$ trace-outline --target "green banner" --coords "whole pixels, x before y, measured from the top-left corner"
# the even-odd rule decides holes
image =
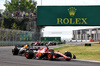
[[[100,6],[38,6],[37,9],[37,25],[54,26],[52,25],[57,26],[55,25],[60,26],[65,26],[63,25],[71,26],[75,26],[73,25],[78,26],[99,26],[100,24]]]
[[[32,41],[32,33],[21,33],[19,34],[20,40],[21,41]]]
[[[61,37],[41,37],[41,41],[43,42],[47,42],[51,41],[60,42],[61,41]]]

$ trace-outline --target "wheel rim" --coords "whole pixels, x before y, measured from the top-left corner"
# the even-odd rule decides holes
[[[29,55],[27,51],[26,56],[27,58]]]
[[[51,57],[51,54],[48,54],[48,59],[52,58]]]

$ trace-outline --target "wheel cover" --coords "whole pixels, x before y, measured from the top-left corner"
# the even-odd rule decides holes
[[[51,54],[48,54],[48,59],[52,58],[51,57]]]

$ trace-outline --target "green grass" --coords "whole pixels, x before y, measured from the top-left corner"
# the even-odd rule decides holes
[[[67,43],[64,45],[75,45],[75,43]]]
[[[100,61],[100,44],[93,44],[90,46],[79,45],[77,46],[69,46],[57,48],[54,48],[55,51],[59,51],[58,50],[62,53],[64,53],[66,51],[70,51],[71,53],[76,55],[77,59],[81,59],[92,60]]]

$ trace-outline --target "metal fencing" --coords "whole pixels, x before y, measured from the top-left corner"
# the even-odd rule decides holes
[[[30,44],[33,42],[34,42],[33,36],[34,32],[28,31],[15,30],[7,29],[1,29],[0,27],[0,46],[12,46],[18,44],[27,44],[25,43]]]

